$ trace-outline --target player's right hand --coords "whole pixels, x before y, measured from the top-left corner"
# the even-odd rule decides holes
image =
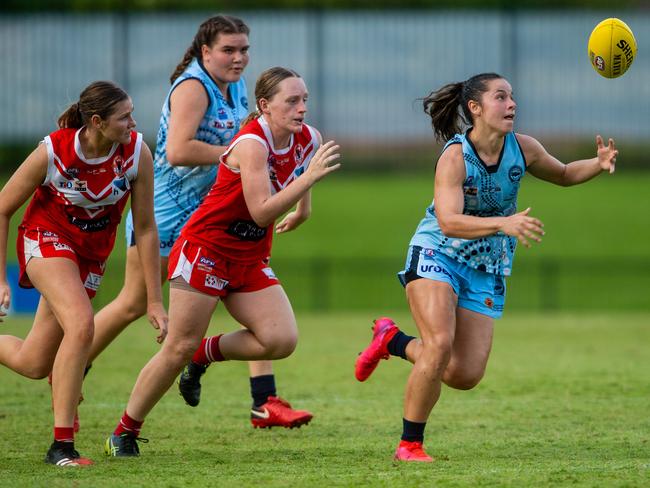
[[[0,322],[4,322],[2,318],[6,316],[10,306],[11,296],[11,291],[9,286],[7,282],[3,281],[4,282],[0,282]]]
[[[526,247],[531,247],[529,240],[537,242],[541,242],[541,238],[545,233],[543,229],[544,225],[540,220],[529,215],[531,209],[530,207],[525,210],[504,218],[504,222],[500,230],[506,234],[517,238],[520,243]]]

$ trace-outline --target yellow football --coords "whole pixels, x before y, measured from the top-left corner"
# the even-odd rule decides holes
[[[637,51],[637,44],[633,33],[626,23],[617,18],[608,18],[599,23],[593,30],[588,40],[588,53],[592,66],[597,73],[606,78],[615,78],[624,74],[629,68],[635,59]]]

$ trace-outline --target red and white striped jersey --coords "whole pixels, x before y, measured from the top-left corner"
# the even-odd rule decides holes
[[[215,183],[201,204],[181,231],[181,236],[190,241],[206,247],[234,262],[246,264],[257,262],[270,256],[273,231],[273,223],[263,229],[256,225],[249,212],[244,198],[240,171],[227,165],[228,156],[234,147],[243,140],[252,139],[260,142],[268,151],[267,161],[271,187],[274,193],[282,190],[305,171],[319,144],[316,130],[304,123],[301,133],[293,134],[288,147],[281,149],[274,149],[272,133],[265,119],[261,116],[245,125],[237,134],[220,160],[221,164]]]
[[[74,251],[87,258],[102,261],[106,260],[114,245],[116,231],[131,190],[131,182],[136,178],[142,142],[142,134],[132,131],[130,143],[126,145],[115,143],[107,156],[91,159],[85,157],[80,146],[79,135],[82,129],[60,129],[44,138],[48,156],[48,166],[46,178],[36,191],[24,215],[21,227],[51,231],[67,239],[74,247]]]

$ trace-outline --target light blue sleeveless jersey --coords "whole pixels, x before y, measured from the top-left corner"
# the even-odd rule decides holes
[[[465,163],[466,176],[463,183],[464,203],[463,214],[480,217],[509,216],[516,212],[519,186],[526,169],[525,159],[514,132],[508,133],[497,165],[488,166],[482,161],[468,137],[469,130],[466,134],[457,134],[447,142],[443,151],[453,144],[461,144]],[[443,234],[439,226],[434,210],[435,201],[431,203],[411,240],[410,245],[433,250],[478,270],[494,274],[510,276],[517,239],[500,232],[490,236],[472,240],[448,237]]]
[[[194,59],[185,70],[174,82],[166,98],[162,109],[154,161],[154,211],[160,239],[161,256],[167,256],[182,227],[199,205],[215,181],[217,172],[218,162],[210,166],[171,166],[167,160],[166,147],[170,113],[170,97],[175,88],[187,79],[197,79],[203,84],[209,99],[209,105],[194,138],[213,145],[227,146],[239,130],[241,122],[248,114],[248,100],[246,84],[244,78],[229,85],[230,104],[224,97],[215,83],[198,60]],[[132,217],[129,212],[127,223],[127,243],[132,245],[129,229],[132,228]]]

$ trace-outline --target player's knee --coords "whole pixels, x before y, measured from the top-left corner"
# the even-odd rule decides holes
[[[140,297],[135,294],[131,295],[124,295],[123,302],[121,307],[126,319],[128,319],[129,323],[134,321],[143,316],[146,312],[146,297]]]
[[[479,384],[484,374],[484,370],[466,371],[455,371],[447,372],[443,378],[443,382],[449,387],[460,390],[470,390]]]
[[[188,363],[200,345],[200,340],[186,339],[169,340],[168,338],[163,349],[169,363],[178,366],[182,366]]]
[[[38,365],[36,364],[30,364],[29,366],[21,370],[20,373],[24,376],[30,379],[40,380],[46,378],[52,370],[52,364],[47,365],[45,364]]]
[[[291,334],[280,337],[274,338],[267,348],[269,359],[282,359],[291,355],[295,350],[297,343],[297,334]]]
[[[94,335],[94,326],[93,317],[91,314],[84,317],[79,317],[73,324],[69,324],[65,327],[64,340],[73,341],[81,347],[89,347],[92,343]]]

